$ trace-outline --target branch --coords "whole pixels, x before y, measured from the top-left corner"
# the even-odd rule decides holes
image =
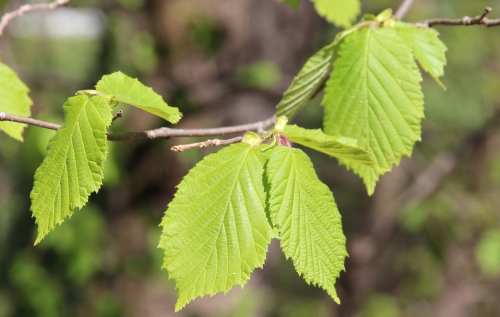
[[[34,5],[27,4],[22,6],[16,10],[9,13],[4,14],[0,20],[0,36],[2,36],[5,29],[10,22],[14,19],[23,15],[28,12],[38,10],[53,10],[59,7],[68,5],[72,0],[57,0],[50,3],[42,4],[32,4]]]
[[[500,25],[500,19],[489,19],[485,16],[492,11],[492,7],[486,7],[483,14],[477,16],[473,18],[466,16],[461,19],[452,19],[442,18],[432,19],[426,20],[422,22],[415,23],[415,26],[423,28],[431,27],[435,25],[463,25],[467,26],[474,25],[484,25],[488,27],[491,27]]]
[[[123,112],[124,111],[120,110],[112,117],[112,123],[119,118],[121,118],[123,116]]]
[[[394,15],[394,17],[400,20],[405,16],[409,9],[412,5],[414,1],[415,0],[404,0],[404,1],[397,10]]]
[[[235,138],[224,140],[217,139],[209,140],[203,142],[181,145],[174,146],[170,149],[175,152],[182,152],[186,150],[197,148],[204,148],[210,146],[223,146],[232,144],[240,142],[243,140],[243,137],[235,137]]]
[[[275,123],[275,116],[274,116],[264,120],[249,124],[217,128],[199,129],[182,129],[162,128],[139,132],[132,132],[119,135],[111,134],[107,134],[107,139],[110,141],[125,142],[130,142],[142,140],[149,140],[161,138],[166,139],[173,137],[209,136],[230,134],[235,133],[241,133],[249,131],[257,131],[259,134],[263,132]],[[58,130],[60,125],[30,118],[17,116],[3,112],[0,112],[0,121],[7,121],[21,123],[35,126],[47,129]]]
[[[0,112],[0,122],[3,121],[8,121],[26,124],[36,126],[47,129],[55,130],[59,130],[60,125],[46,122],[30,118],[22,117],[14,115],[9,114],[4,112]]]

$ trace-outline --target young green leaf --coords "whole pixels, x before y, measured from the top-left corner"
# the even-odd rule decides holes
[[[177,312],[190,301],[199,296],[212,295],[218,292],[226,292],[236,285],[245,285],[254,269],[263,265],[268,245],[274,234],[265,212],[265,197],[263,181],[264,164],[265,158],[260,147],[253,147],[245,142],[232,145],[206,157],[193,168],[178,186],[178,190],[162,221],[163,231],[159,245],[165,252],[163,267],[167,269],[170,277],[175,280],[180,295],[175,308]]]
[[[331,136],[324,133],[319,129],[312,130],[299,127],[295,125],[287,125],[284,132],[285,136],[291,141],[324,153],[328,155],[358,164],[368,166],[373,168],[375,163],[371,155],[366,151],[357,145],[357,141],[356,140],[340,136]]]
[[[312,164],[307,155],[298,149],[292,149],[282,146],[278,146],[272,149],[266,168],[270,188],[269,195],[269,205],[272,222],[278,229],[282,248],[287,258],[291,258],[298,273],[302,275],[307,282],[322,287],[338,303],[340,302],[335,290],[334,285],[340,273],[344,268],[344,260],[347,255],[345,244],[345,237],[342,231],[341,218],[329,188],[318,179]]]
[[[423,69],[427,71],[435,79],[439,85],[445,89],[439,78],[444,75],[444,67],[446,64],[446,60],[445,53],[447,49],[443,42],[438,38],[439,34],[435,29],[429,28],[418,28],[405,22],[398,22],[396,25],[396,29],[401,37],[412,50],[415,57],[419,62]]]
[[[333,44],[331,44],[323,48],[311,57],[306,63],[299,73],[294,79],[290,86],[284,94],[282,99],[277,106],[277,116],[286,116],[290,120],[297,114],[299,110],[307,104],[324,82],[324,79],[329,75],[333,60],[333,53],[335,48]]]
[[[0,110],[15,115],[27,117],[31,116],[30,108],[32,102],[28,95],[29,90],[25,84],[20,80],[14,71],[4,64],[0,62]],[[26,125],[12,122],[0,122],[0,130],[2,130],[10,136],[22,142],[23,138],[22,133]]]
[[[36,172],[34,185],[31,195],[32,204],[31,209],[38,225],[38,234],[35,244],[39,243],[45,235],[66,219],[72,215],[74,208],[80,208],[85,205],[91,193],[96,192],[101,187],[103,176],[103,165],[107,152],[106,128],[110,125],[112,117],[111,109],[106,99],[98,96],[90,97],[82,95],[69,98],[63,106],[65,120],[63,124],[49,142],[47,154],[43,162]]]
[[[324,17],[328,21],[338,26],[341,26],[346,28],[350,27],[352,23],[360,12],[360,0],[312,0],[315,4],[316,9],[320,16]]]
[[[421,130],[421,121],[424,116],[423,107],[423,96],[420,85],[421,77],[410,49],[399,36],[397,30],[390,28],[378,28],[360,31],[346,38],[340,50],[340,58],[336,61],[333,74],[327,83],[323,103],[325,107],[324,132],[330,135],[341,135],[359,140],[358,145],[373,155],[376,165],[389,170],[393,164],[399,164],[402,156],[411,154],[415,142],[420,140]],[[340,161],[362,177],[371,195],[375,184],[382,172],[341,159]]]
[[[325,80],[330,72],[333,63],[337,56],[339,46],[346,37],[356,30],[352,29],[338,33],[333,43],[323,48],[315,54],[309,59],[295,78],[290,86],[284,94],[282,99],[277,106],[277,117],[286,116],[290,122],[302,107],[304,107],[317,92],[319,88],[323,85]]]
[[[392,8],[391,10],[390,8],[383,11],[375,17],[375,21],[379,22],[377,23],[382,23],[390,19],[391,19],[392,15]]]
[[[99,93],[109,95],[114,95],[114,100],[128,104],[149,112],[163,118],[172,123],[176,123],[180,120],[182,115],[177,108],[168,106],[164,101],[161,96],[157,94],[150,88],[142,84],[136,79],[127,76],[119,71],[112,74],[103,76],[101,80],[96,84],[96,89]]]

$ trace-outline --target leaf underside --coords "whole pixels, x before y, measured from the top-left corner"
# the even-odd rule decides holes
[[[116,72],[109,75],[103,76],[96,86],[96,90],[102,94],[114,96],[114,100],[128,104],[149,112],[162,118],[172,123],[176,123],[180,120],[182,115],[177,108],[168,106],[164,101],[161,96],[156,93],[150,88],[144,85],[136,79],[127,76],[120,72]]]
[[[18,77],[14,71],[4,64],[0,62],[0,111],[19,116],[28,117],[31,115],[30,108],[32,102],[28,95],[29,89]],[[13,138],[23,142],[22,132],[27,125],[14,122],[0,122],[0,130],[2,130]]]
[[[335,45],[328,45],[319,51],[310,58],[295,78],[290,86],[284,94],[282,99],[277,106],[277,117],[285,116],[291,121],[301,108],[305,106],[323,83],[329,72],[332,65],[335,47]]]
[[[298,149],[290,149],[284,146],[277,146],[271,150],[270,158],[266,166],[266,171],[270,188],[269,205],[272,224],[277,227],[283,251],[287,258],[291,258],[298,273],[302,275],[307,282],[325,289],[330,296],[338,303],[340,302],[334,286],[337,278],[344,267],[344,261],[347,254],[345,246],[345,238],[342,231],[341,218],[329,188],[318,179],[312,164],[307,155]]]
[[[260,147],[251,147],[247,142],[232,145],[206,157],[192,169],[179,185],[178,190],[162,221],[163,230],[159,247],[165,250],[163,267],[167,269],[170,278],[174,279],[179,292],[179,296],[175,309],[179,310],[195,297],[206,295],[212,295],[218,292],[226,292],[236,285],[244,285],[248,280],[252,271],[256,268],[263,266],[268,245],[274,234],[265,214],[265,196],[262,178],[265,159]]]
[[[319,129],[312,130],[299,127],[295,125],[287,125],[285,129],[284,134],[290,141],[310,148],[334,157],[357,164],[369,166],[373,168],[376,165],[370,153],[358,146],[356,140],[340,136],[331,136],[324,133]]]
[[[90,194],[97,191],[101,187],[103,176],[103,165],[107,152],[106,128],[110,125],[112,116],[110,108],[106,99],[101,97],[90,97],[82,95],[69,98],[63,106],[65,120],[63,124],[49,142],[47,154],[43,162],[36,172],[34,185],[31,195],[32,204],[31,209],[38,225],[38,234],[35,244],[39,243],[45,235],[66,219],[72,215],[74,208],[80,208],[85,205]]]
[[[369,152],[373,157],[377,166],[389,171],[393,164],[398,164],[404,155],[410,156],[415,142],[420,140],[421,130],[421,121],[424,116],[423,107],[423,96],[420,85],[421,76],[409,46],[404,43],[395,29],[377,28],[357,32],[346,38],[340,49],[340,56],[335,64],[334,71],[326,86],[323,104],[325,108],[324,131],[331,136],[340,135],[356,139],[359,146]],[[364,179],[369,194],[373,193],[376,182],[383,171],[357,164],[342,159],[339,161]]]
[[[346,28],[351,26],[351,23],[355,20],[357,16],[360,12],[360,0],[312,0],[315,4],[316,11],[329,22],[333,23],[337,26],[341,26]]]

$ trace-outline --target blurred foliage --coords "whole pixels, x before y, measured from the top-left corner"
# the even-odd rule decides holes
[[[338,306],[319,289],[306,284],[273,243],[263,270],[257,270],[248,285],[225,294],[196,300],[176,316],[228,316],[449,317],[497,317],[500,307],[497,297],[500,290],[500,133],[498,115],[500,104],[500,40],[497,28],[469,27],[436,27],[448,48],[443,91],[428,75],[423,78],[426,111],[422,141],[414,150],[413,156],[381,180],[373,198],[367,198],[362,182],[328,157],[308,150],[320,179],[330,186],[342,215],[350,256],[337,287],[342,304]],[[165,100],[186,114],[179,127],[211,127],[256,121],[271,115],[284,90],[308,57],[333,39],[338,30],[320,19],[309,1],[302,2],[296,15],[285,5],[271,1],[182,0],[178,1],[123,0],[76,2],[70,8],[97,8],[107,24],[95,37],[20,37],[9,31],[0,40],[1,59],[16,70],[23,81],[31,88],[34,118],[61,123],[63,102],[78,90],[91,88],[102,75],[118,70],[142,80],[164,96]],[[75,211],[74,217],[51,233],[39,247],[32,247],[36,231],[29,209],[33,174],[41,162],[52,131],[28,127],[22,144],[0,133],[0,316],[172,316],[177,291],[165,272],[160,270],[163,254],[156,248],[160,234],[158,224],[178,184],[189,168],[214,149],[199,149],[174,155],[169,149],[173,144],[200,141],[196,138],[139,142],[131,144],[110,144],[103,187],[84,209]],[[458,18],[480,14],[493,1],[416,0],[404,21],[413,22],[438,17]],[[453,153],[456,161],[453,171],[422,199],[416,196],[395,211],[390,208],[443,152]],[[119,105],[126,115],[112,124],[113,133],[150,129],[165,125],[152,117]],[[323,112],[317,97],[293,122],[308,128],[319,128]],[[397,8],[401,0],[363,1],[362,13],[377,13],[389,7]],[[20,19],[30,22],[29,14]]]
[[[10,0],[0,0],[0,10],[3,10],[7,4],[8,4]]]
[[[484,232],[478,242],[476,253],[476,259],[482,271],[486,276],[491,277],[500,276],[500,230],[494,229],[496,230],[492,230]]]
[[[240,85],[248,87],[264,89],[271,89],[279,82],[281,75],[280,69],[273,62],[259,62],[244,66],[239,69],[237,75],[237,80]]]

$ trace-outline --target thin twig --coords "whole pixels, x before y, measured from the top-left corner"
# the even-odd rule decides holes
[[[34,5],[27,4],[22,6],[16,10],[8,13],[4,14],[0,20],[0,36],[2,36],[5,29],[10,22],[14,19],[23,15],[28,12],[38,10],[53,10],[59,7],[68,5],[72,0],[57,0],[50,3],[40,4],[32,4]]]
[[[396,11],[394,15],[394,17],[400,20],[405,16],[409,9],[412,5],[414,1],[415,0],[404,0],[404,1]]]
[[[431,27],[437,25],[449,25],[451,26],[456,25],[463,25],[467,26],[474,25],[484,25],[488,27],[499,26],[500,24],[500,19],[489,19],[485,16],[492,11],[492,7],[486,7],[483,14],[477,16],[473,18],[466,16],[461,19],[451,19],[443,18],[431,19],[413,24],[418,27],[424,28]]]
[[[31,118],[22,117],[10,114],[4,112],[0,112],[0,122],[3,121],[7,121],[21,123],[36,126],[47,129],[55,130],[59,130],[60,125],[47,122]]]
[[[253,123],[241,125],[217,128],[199,129],[182,129],[162,128],[139,132],[131,132],[119,135],[111,134],[107,134],[108,141],[127,142],[131,142],[135,141],[161,138],[166,139],[173,137],[211,136],[237,133],[241,133],[249,131],[256,131],[261,133],[270,127],[275,123],[275,116]],[[39,120],[17,116],[3,112],[0,112],[0,121],[7,121],[27,124],[47,129],[55,130],[59,129],[60,125]]]
[[[204,148],[210,146],[224,146],[232,144],[241,142],[244,138],[240,136],[241,137],[237,137],[230,139],[224,140],[218,139],[214,139],[196,143],[188,144],[174,146],[170,149],[175,152],[182,152],[186,150],[197,148]]]
[[[123,112],[124,111],[120,110],[112,117],[112,123],[117,119],[122,117],[123,116]]]

